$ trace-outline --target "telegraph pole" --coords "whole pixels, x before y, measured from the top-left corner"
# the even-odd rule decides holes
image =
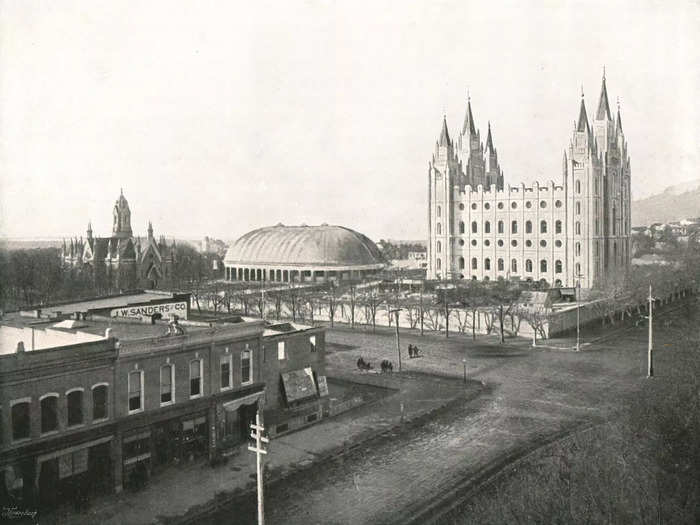
[[[258,525],[264,525],[263,483],[263,469],[262,456],[268,452],[262,448],[262,443],[268,444],[269,440],[261,435],[264,429],[260,421],[260,413],[258,408],[256,415],[256,423],[249,425],[252,431],[250,436],[256,440],[254,446],[248,446],[249,450],[256,453],[257,467],[257,495]]]
[[[653,306],[652,287],[650,283],[649,288],[649,295],[648,299],[649,303],[649,314],[648,318],[649,322],[648,335],[648,370],[647,377],[649,378],[653,377],[653,310]]]
[[[400,346],[399,323],[399,313],[401,310],[400,308],[397,308],[390,311],[395,314],[395,318],[396,340],[396,345],[398,357],[399,371],[400,373],[402,369],[401,352]]]

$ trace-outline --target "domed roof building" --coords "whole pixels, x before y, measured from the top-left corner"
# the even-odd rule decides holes
[[[227,280],[250,281],[300,282],[312,282],[361,278],[384,269],[385,261],[378,247],[367,237],[353,230],[339,226],[323,224],[319,226],[287,226],[280,224],[254,230],[242,236],[231,245],[226,254],[224,261]]]

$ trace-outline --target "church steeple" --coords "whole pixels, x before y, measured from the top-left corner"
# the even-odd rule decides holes
[[[120,191],[120,195],[114,206],[113,213],[113,236],[121,238],[130,238],[132,235],[132,231],[130,223],[130,211],[128,203],[121,190]]]
[[[148,231],[148,238],[149,240],[153,238],[153,229],[151,221],[149,221],[148,226],[147,233]]]
[[[440,136],[438,142],[439,146],[449,146],[451,143],[447,126],[446,119],[446,114],[443,118],[443,123]]]
[[[491,153],[494,152],[495,148],[493,147],[493,143],[491,130],[490,121],[488,123],[488,130],[487,135],[486,148],[487,152]]]
[[[607,92],[605,72],[603,72],[603,76],[602,81],[601,90],[598,107],[596,115],[596,120],[605,120],[612,121]]]
[[[476,135],[476,130],[473,117],[470,99],[470,97],[468,94],[468,102],[467,109],[465,115],[462,132],[463,136],[468,130],[470,135]]]
[[[577,131],[581,132],[589,130],[589,125],[585,105],[584,94],[582,90],[581,96],[581,100],[580,111],[577,124]]]
[[[93,235],[92,227],[91,225],[91,221],[88,222],[87,233],[87,239],[90,240],[92,239]]]
[[[619,101],[618,99],[617,106],[616,126],[616,130],[620,133],[622,132],[622,125],[621,121],[620,106]]]

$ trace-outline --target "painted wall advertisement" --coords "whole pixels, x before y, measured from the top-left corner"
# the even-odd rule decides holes
[[[111,317],[120,318],[149,318],[155,314],[161,314],[162,319],[167,319],[174,314],[183,319],[187,319],[187,302],[183,301],[182,302],[168,303],[152,305],[130,306],[110,310]]]

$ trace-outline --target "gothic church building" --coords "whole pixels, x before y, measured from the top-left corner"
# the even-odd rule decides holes
[[[552,286],[575,286],[578,281],[582,287],[589,288],[601,283],[605,278],[626,273],[630,263],[630,184],[631,168],[618,103],[616,118],[612,117],[604,74],[600,95],[594,117],[589,120],[583,96],[568,148],[564,152],[560,182],[536,183],[531,187],[505,185],[489,123],[485,149],[475,126],[469,99],[463,126],[455,141],[450,136],[445,118],[429,167],[429,204],[428,278],[491,280],[500,278],[545,281]]]
[[[90,223],[88,223],[87,238],[75,238],[63,243],[62,256],[65,264],[87,274],[98,290],[111,291],[139,288],[157,288],[160,282],[171,279],[175,245],[168,246],[163,236],[157,242],[153,234],[153,227],[149,221],[146,239],[133,236],[130,220],[130,211],[128,203],[122,192],[117,200],[113,209],[113,228],[111,237],[94,237]]]

